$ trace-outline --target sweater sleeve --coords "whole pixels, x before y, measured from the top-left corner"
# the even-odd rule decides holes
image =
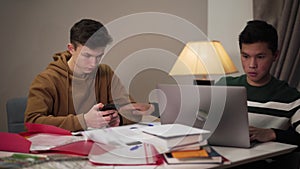
[[[291,128],[287,129],[289,130],[285,130],[273,129],[276,135],[276,139],[275,141],[284,143],[297,145],[300,146],[300,134],[293,129]]]
[[[28,97],[27,107],[25,113],[25,122],[45,124],[49,125],[53,125],[70,131],[76,131],[81,130],[85,128],[84,123],[79,120],[84,118],[80,115],[72,114],[68,114],[68,111],[62,112],[64,111],[59,112],[55,107],[56,104],[60,104],[60,106],[65,106],[63,109],[67,110],[66,106],[68,106],[63,103],[63,99],[58,99],[55,93],[58,93],[55,89],[55,85],[45,75],[41,74],[36,77],[31,86]]]
[[[289,112],[292,114],[293,114],[290,119],[290,126],[287,130],[273,129],[276,135],[276,141],[285,143],[292,144],[300,146],[300,117],[299,92],[295,89],[291,89],[287,91],[282,90],[285,94],[286,92],[286,95],[291,96],[294,94],[294,96],[295,96],[289,104],[290,106]]]
[[[227,85],[226,81],[226,77],[221,77],[215,84],[215,85],[220,86],[222,86]]]

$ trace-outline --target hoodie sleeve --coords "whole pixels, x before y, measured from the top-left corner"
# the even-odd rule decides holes
[[[82,130],[86,128],[83,118],[84,115],[68,114],[68,106],[66,102],[67,98],[66,95],[66,99],[59,97],[59,92],[55,86],[61,84],[55,84],[52,77],[48,74],[44,72],[37,76],[34,80],[30,88],[28,98],[27,107],[25,113],[25,122],[45,124],[52,125],[71,131],[75,131]]]

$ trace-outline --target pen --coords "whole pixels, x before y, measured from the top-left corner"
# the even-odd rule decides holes
[[[143,125],[150,126],[154,126],[154,124],[150,123],[139,122],[138,124]]]
[[[131,146],[130,151],[133,151],[139,148],[141,145],[136,145],[132,147]]]

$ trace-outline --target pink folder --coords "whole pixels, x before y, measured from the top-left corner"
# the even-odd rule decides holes
[[[54,126],[42,124],[26,123],[25,124],[26,128],[27,126],[27,132],[22,133],[18,134],[14,133],[10,133],[0,132],[0,136],[1,140],[0,145],[0,151],[7,151],[16,152],[29,153],[30,151],[31,142],[25,138],[34,134],[43,133],[54,134],[67,135],[71,135],[71,132],[67,130]],[[80,141],[53,148],[50,151],[61,153],[73,154],[87,156],[89,153],[92,147],[93,143],[93,141],[88,140],[86,141]]]
[[[55,126],[43,124],[29,123],[25,123],[25,125],[27,129],[27,133],[31,134],[40,133],[58,134],[65,135],[71,135],[71,132],[69,131]]]
[[[29,153],[30,148],[31,144],[32,143],[20,135],[15,133],[12,133],[0,132],[0,136],[1,140],[0,145],[0,150],[3,151],[18,152],[25,153]]]

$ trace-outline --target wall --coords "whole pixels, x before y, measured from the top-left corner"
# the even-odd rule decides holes
[[[124,1],[116,0],[53,0],[49,1],[31,0],[24,1],[14,0],[2,0],[0,7],[0,18],[2,22],[0,30],[1,42],[0,46],[1,50],[0,65],[1,75],[0,96],[0,131],[7,131],[5,102],[10,98],[22,96],[26,96],[31,82],[36,75],[45,68],[52,59],[52,55],[56,52],[65,50],[68,42],[68,35],[70,27],[77,21],[82,18],[91,18],[102,21],[103,23],[108,24],[121,17],[136,13],[147,12],[160,12],[169,13],[185,19],[193,24],[204,33],[208,35],[210,39],[216,39],[221,41],[240,71],[242,70],[240,65],[237,42],[237,35],[245,24],[252,16],[252,0],[228,0],[224,1],[218,0],[151,0],[128,0]],[[125,57],[136,54],[142,51],[149,63],[158,58],[159,62],[164,63],[169,66],[175,61],[184,44],[174,38],[157,34],[133,35],[121,41],[113,48],[114,50],[109,51],[105,60],[108,63],[115,69],[119,67]],[[140,71],[135,77],[130,85],[130,91],[138,101],[143,101],[148,100],[148,94],[155,86],[156,82],[171,82],[175,79],[170,78],[165,72],[156,69]],[[171,53],[172,57],[171,61],[159,59],[160,55],[152,55],[142,50],[151,48],[162,49]],[[175,26],[169,32],[179,29],[184,34],[188,33],[188,30],[182,30]],[[150,25],[155,28],[158,25]],[[152,53],[158,51],[153,49]]]
[[[1,50],[0,65],[1,74],[0,97],[0,131],[7,131],[6,113],[5,104],[7,99],[27,95],[30,84],[36,75],[45,68],[52,59],[52,55],[56,52],[65,50],[68,42],[68,35],[70,27],[77,21],[82,18],[92,18],[101,21],[106,24],[110,23],[119,18],[131,14],[141,12],[160,12],[169,13],[185,19],[193,24],[205,33],[207,33],[207,0],[163,0],[128,0],[124,1],[116,0],[53,0],[49,1],[33,0],[22,1],[18,0],[1,0],[0,13],[1,24],[0,33],[1,39],[0,46]],[[130,37],[123,41],[114,48],[118,49],[109,52],[110,58],[106,60],[114,69],[118,66],[124,57],[144,48],[160,48],[171,52],[176,57],[181,50],[182,44],[172,38],[154,34],[142,35]],[[152,89],[157,81],[166,81],[170,80],[165,72],[154,70],[146,70],[139,73],[133,80],[130,90],[136,89],[132,93],[139,100],[147,100],[146,93]],[[157,25],[151,25],[155,28]],[[183,33],[188,30],[182,30]],[[154,75],[156,80],[152,79]],[[122,27],[121,30],[126,29]]]
[[[214,40],[218,40],[221,42],[238,69],[240,71],[232,76],[238,75],[244,73],[241,65],[240,58],[238,42],[238,35],[246,25],[246,22],[253,19],[253,13],[252,0],[228,0],[224,1],[218,0],[208,0],[208,35],[209,39]]]

